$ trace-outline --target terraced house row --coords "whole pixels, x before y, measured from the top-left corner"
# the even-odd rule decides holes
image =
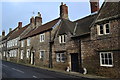
[[[0,43],[0,47],[3,60],[18,62],[22,63],[35,65],[45,67],[53,68],[61,70],[80,72],[86,74],[86,73],[91,74],[93,74],[115,78],[120,78],[120,47],[120,1],[118,2],[105,2],[103,3],[101,8],[99,10],[99,1],[95,2],[90,1],[91,9],[91,14],[75,21],[71,21],[69,20],[68,11],[68,6],[65,4],[61,3],[60,8],[60,17],[57,18],[44,24],[42,24],[42,17],[39,11],[38,15],[30,18],[30,23],[25,26],[22,26],[22,22],[18,22],[18,27],[12,30],[10,29],[9,33],[5,36],[5,31],[2,32],[2,37]]]

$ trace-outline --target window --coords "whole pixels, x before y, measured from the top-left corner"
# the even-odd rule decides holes
[[[104,33],[103,26],[104,25],[100,25],[100,34],[103,34]]]
[[[109,24],[107,24],[109,23],[105,24],[105,34],[109,34],[110,30],[109,29]]]
[[[24,47],[24,41],[21,41],[21,47]]]
[[[40,42],[44,42],[45,40],[45,33],[41,34],[40,35]]]
[[[27,39],[27,46],[30,46],[30,39],[31,38]]]
[[[3,56],[6,56],[5,51],[3,52]]]
[[[17,41],[18,41],[16,37],[15,42],[15,46],[17,46]]]
[[[29,58],[30,54],[30,49],[27,49],[27,52],[26,57]]]
[[[43,59],[44,58],[45,50],[40,50],[40,56],[39,54],[40,59]]]
[[[24,54],[22,49],[21,51],[21,57],[19,58],[23,59],[23,54]]]
[[[100,66],[105,66],[112,67],[113,65],[113,54],[110,52],[100,52]]]
[[[14,57],[17,57],[17,50],[14,50]]]
[[[59,62],[65,62],[66,58],[65,53],[56,53],[56,61]]]
[[[65,43],[66,41],[66,35],[60,35],[59,38],[59,43]]]
[[[98,35],[105,35],[110,33],[110,24],[108,23],[104,24],[102,24],[97,26]]]

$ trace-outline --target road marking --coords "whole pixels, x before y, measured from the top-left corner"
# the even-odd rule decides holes
[[[24,73],[23,71],[13,68],[12,69],[19,72]]]
[[[8,66],[1,64],[5,67],[9,67]]]
[[[34,78],[38,78],[37,77],[33,75]]]

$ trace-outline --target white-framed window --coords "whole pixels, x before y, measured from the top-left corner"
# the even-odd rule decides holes
[[[40,42],[44,42],[45,40],[45,33],[41,34],[40,35]]]
[[[59,62],[65,62],[66,58],[65,53],[56,53],[56,61]]]
[[[17,46],[18,39],[16,37],[15,42],[15,46]]]
[[[110,32],[110,23],[106,23],[108,24],[105,24],[104,28],[104,32],[105,34],[109,34]]]
[[[15,57],[17,57],[17,50],[13,50],[14,56]]]
[[[105,35],[110,34],[110,23],[105,23],[107,24],[103,24],[97,25],[97,29],[98,35]]]
[[[26,57],[29,58],[30,54],[30,49],[27,49]]]
[[[30,38],[28,38],[27,41],[27,46],[30,46]]]
[[[43,59],[45,54],[45,50],[40,50],[39,58],[42,59]]]
[[[63,35],[59,35],[59,43],[65,43],[66,41],[66,35],[65,34]]]
[[[111,52],[100,52],[100,66],[112,67],[113,65],[113,53]]]
[[[10,39],[10,48],[12,45],[12,43]]]
[[[3,56],[6,56],[5,51],[3,52]]]
[[[21,41],[21,47],[24,47],[24,41]]]
[[[24,52],[25,51],[21,50],[21,54],[20,59],[23,59]]]

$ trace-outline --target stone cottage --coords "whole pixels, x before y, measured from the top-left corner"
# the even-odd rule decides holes
[[[90,73],[95,74],[103,76],[108,76],[114,78],[120,78],[120,67],[119,69],[120,62],[120,58],[119,60],[120,54],[120,24],[120,2],[104,2],[101,8],[98,13],[96,18],[92,25],[90,27],[90,32],[89,34],[90,36],[88,40],[82,40],[80,46],[81,44],[81,51],[82,67],[85,68],[88,73]]]

